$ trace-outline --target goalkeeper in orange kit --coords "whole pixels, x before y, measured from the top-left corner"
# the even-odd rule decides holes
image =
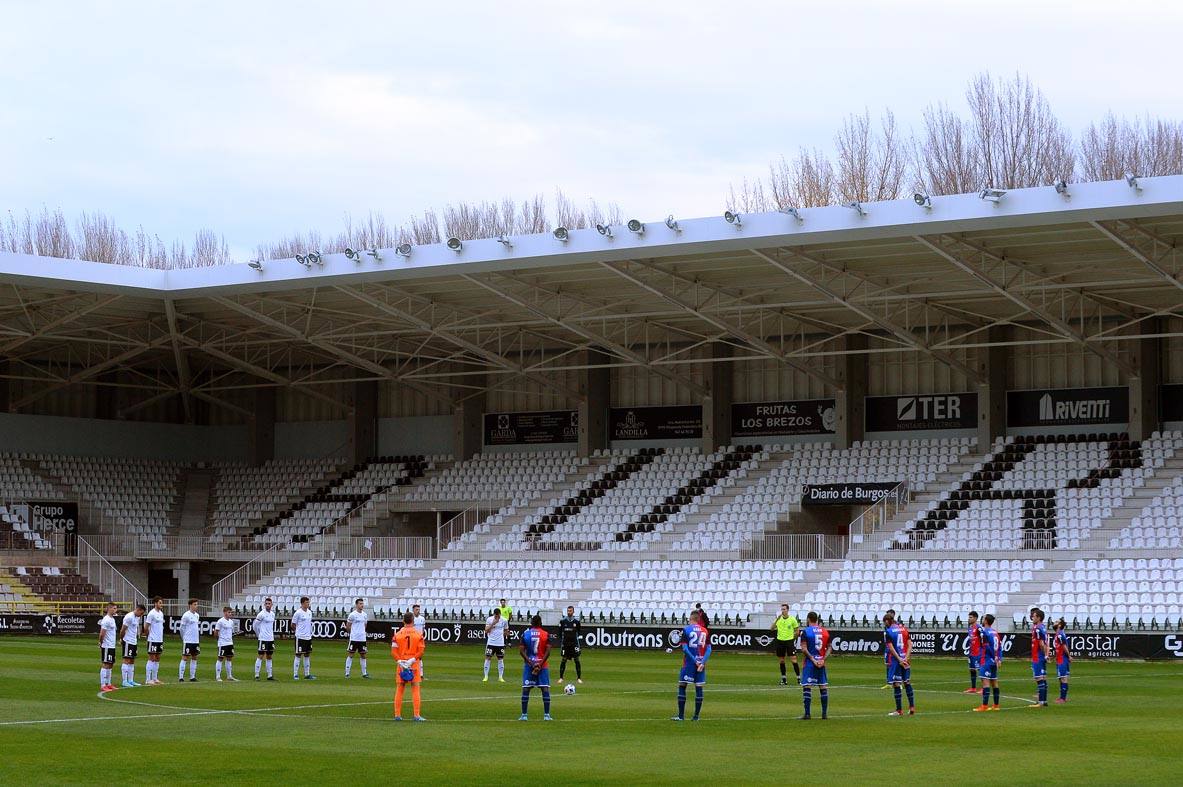
[[[422,672],[421,662],[425,647],[423,635],[414,625],[414,615],[408,611],[403,617],[403,627],[393,634],[391,652],[397,666],[396,677],[396,688],[394,700],[394,719],[400,722],[405,686],[411,684],[414,721],[419,722],[426,721],[421,714],[421,688]]]

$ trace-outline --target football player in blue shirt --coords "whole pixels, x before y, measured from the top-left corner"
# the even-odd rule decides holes
[[[807,614],[807,625],[800,636],[805,649],[806,657],[801,679],[804,713],[801,720],[809,720],[811,716],[812,687],[819,686],[823,720],[827,718],[828,710],[828,682],[825,661],[830,645],[830,633],[820,625],[818,612],[812,611]]]
[[[686,701],[687,684],[691,683],[695,684],[695,708],[692,721],[698,721],[703,701],[704,687],[706,680],[706,664],[712,652],[709,632],[702,622],[702,613],[698,608],[691,612],[689,624],[683,629],[681,640],[683,657],[683,664],[679,675],[677,696],[678,712],[671,720],[676,721],[683,721]]]
[[[1044,624],[1044,612],[1037,607],[1030,610],[1032,647],[1031,664],[1032,672],[1037,688],[1037,702],[1026,707],[1035,708],[1046,708],[1048,704],[1047,699],[1047,679],[1046,675],[1048,652],[1048,641],[1046,628]]]
[[[988,613],[981,618],[983,624],[980,630],[981,642],[981,656],[979,674],[982,681],[982,704],[974,708],[975,712],[992,711],[999,711],[1000,692],[998,681],[999,670],[1002,659],[1002,644],[1000,635],[994,630],[993,626],[995,619],[994,615]],[[989,704],[990,694],[993,690],[993,708]]]
[[[1067,702],[1071,656],[1068,638],[1066,632],[1066,620],[1062,617],[1053,624],[1054,634],[1054,649],[1057,668],[1057,673],[1060,683],[1060,695],[1056,704],[1063,704]]]
[[[541,691],[544,708],[544,721],[551,721],[550,708],[551,701],[548,657],[550,648],[549,633],[542,628],[542,621],[540,615],[534,615],[531,621],[531,627],[521,634],[519,652],[524,662],[520,721],[528,721],[528,704],[531,691],[536,687]]]
[[[896,709],[888,715],[898,717],[904,715],[902,709],[903,688],[906,686],[909,706],[908,715],[915,715],[914,693],[910,681],[910,639],[905,628],[895,620],[894,615],[889,611],[884,617],[883,621],[886,628],[886,649],[885,658],[887,666],[887,680],[892,685]]]

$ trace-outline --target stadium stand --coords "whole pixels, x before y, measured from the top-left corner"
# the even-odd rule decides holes
[[[1090,560],[1080,559],[1047,591],[1040,595],[1039,604],[1053,619],[1063,616],[1073,629],[1100,627],[1115,628],[1173,629],[1183,625],[1183,559],[1177,558],[1117,558]]]
[[[59,499],[63,497],[63,491],[25,466],[24,461],[29,461],[25,455],[17,456],[6,454],[0,456],[0,500]]]
[[[22,514],[13,508],[0,504],[0,548],[9,549],[51,549],[51,543],[35,530]]]
[[[404,502],[474,501],[517,501],[517,505],[522,505],[532,496],[548,489],[589,462],[587,458],[580,459],[573,451],[541,451],[524,454],[478,454],[469,460],[457,464],[409,490],[404,497]]]
[[[1109,541],[1110,549],[1167,549],[1178,550],[1183,544],[1183,472],[1171,478],[1161,479],[1162,488],[1139,512],[1126,527]],[[1153,435],[1144,452],[1152,465],[1160,461],[1162,466],[1170,466],[1177,471],[1183,470],[1183,460],[1177,458],[1183,447],[1183,432],[1176,431]],[[1148,486],[1154,490],[1153,482],[1148,480]]]
[[[228,543],[240,542],[256,528],[302,500],[306,495],[334,479],[334,473],[340,472],[341,462],[335,459],[272,459],[258,467],[250,467],[243,463],[221,463],[217,465],[218,475],[213,495],[215,502],[212,514],[212,526],[210,534],[214,539]]]
[[[10,576],[5,578],[9,587],[27,590],[26,601],[30,594],[36,596],[38,600],[48,602],[96,602],[104,600],[103,593],[73,570],[47,566],[30,567],[18,566],[9,569]]]
[[[386,601],[412,572],[425,566],[423,560],[381,560],[303,559],[272,574],[263,581],[233,599],[230,604],[238,609],[254,610],[262,606],[264,598],[271,597],[277,609],[288,611],[298,608],[300,596],[310,596],[318,612],[340,611],[352,607],[355,598],[362,597],[373,607]]]

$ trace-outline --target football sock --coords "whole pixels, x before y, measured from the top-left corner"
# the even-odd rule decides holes
[[[561,660],[560,667],[560,681],[564,678],[566,666],[568,660],[564,658]]]
[[[150,662],[149,664],[151,671],[151,680],[159,680],[159,670],[160,664],[158,660],[154,662]]]
[[[421,716],[421,692],[419,683],[411,683],[412,687],[412,700],[414,716],[417,717]]]
[[[191,659],[189,662],[189,673],[190,679],[195,678],[198,664],[196,659]]]
[[[311,674],[310,657],[305,655],[303,658],[304,674],[306,678]]]
[[[1000,687],[993,687],[993,698],[995,706],[999,705],[1000,695]]]
[[[576,672],[577,679],[581,679],[581,672],[582,674],[581,666],[581,662],[579,657],[577,656],[574,660]]]
[[[107,672],[106,668],[100,668],[100,687],[108,685],[108,681]]]
[[[145,664],[145,680],[146,682],[151,680],[152,676],[153,663],[150,661]]]
[[[985,706],[989,704],[989,699],[990,691],[989,687],[985,683],[983,680],[982,697],[982,705]]]
[[[484,663],[483,670],[484,677],[488,677],[490,665],[490,662],[487,658]]]
[[[396,680],[396,690],[394,700],[394,716],[401,717],[401,711],[403,703],[404,691],[405,684],[400,680]]]
[[[695,707],[694,716],[698,717],[700,713],[703,702],[704,694],[704,690],[702,686],[695,686]]]
[[[521,705],[522,715],[526,715],[528,712],[528,708],[530,693],[530,689],[524,687],[521,696]]]
[[[259,678],[262,665],[262,659],[257,658],[255,662],[254,671],[254,677]]]
[[[121,667],[121,673],[122,681],[125,683],[131,682],[131,669],[130,665],[124,664]]]
[[[678,717],[680,718],[684,717],[684,712],[686,700],[686,685],[681,683],[678,685],[677,697]]]
[[[225,672],[227,678],[232,678],[232,662],[228,660],[225,663]]]
[[[215,673],[216,679],[221,679],[222,672],[223,662],[219,660],[220,661],[215,662]]]
[[[905,683],[904,687],[907,696],[909,708],[914,708],[915,704],[914,697],[914,692],[913,688],[910,683]]]
[[[799,678],[801,673],[800,670],[800,666],[795,662],[792,664],[795,675]]]
[[[804,712],[804,716],[810,716],[812,699],[812,691],[810,687],[807,686],[802,689]]]
[[[349,678],[350,674],[352,665],[352,656],[347,656],[345,663],[345,676]]]
[[[183,680],[185,673],[185,665],[186,663],[183,659],[179,664],[179,678]]]
[[[822,713],[823,718],[827,716],[828,710],[828,689],[823,687],[820,690]]]
[[[970,681],[972,690],[977,688],[977,671],[972,668],[969,670],[970,676]]]
[[[786,664],[782,662],[779,664],[780,674],[782,678],[787,678]]]
[[[268,677],[272,677],[273,673],[272,660],[268,659],[266,662],[266,669]]]
[[[1067,699],[1068,691],[1068,682],[1061,682],[1060,687],[1060,699]]]
[[[293,663],[293,678],[299,678],[300,657],[296,656]]]
[[[360,659],[360,664],[363,676],[364,675],[368,674],[367,663],[366,659],[364,657]]]
[[[902,691],[900,685],[894,685],[893,689],[896,711],[898,712],[902,710]]]
[[[544,686],[541,690],[544,707],[544,714],[550,714],[551,697],[549,688]]]
[[[498,661],[498,677],[503,679],[504,675],[504,661],[500,659]]]
[[[1038,683],[1038,698],[1041,703],[1046,703],[1048,693],[1046,680],[1040,680]]]

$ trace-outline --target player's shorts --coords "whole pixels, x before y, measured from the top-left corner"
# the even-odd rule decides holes
[[[523,672],[523,688],[531,688],[535,687],[544,688],[549,688],[550,684],[549,669],[544,667],[536,674],[533,673],[532,668],[528,665],[524,665]]]
[[[260,640],[258,643],[257,653],[261,655],[270,655],[274,653],[275,644],[274,641],[264,641]]]
[[[113,664],[116,660],[116,648],[106,648],[100,647],[100,662],[103,664]]]
[[[578,646],[564,646],[561,650],[561,658],[564,660],[569,660],[579,658],[582,649]]]
[[[971,654],[968,658],[968,663],[970,668],[976,671],[980,665],[980,655],[975,655]]]
[[[1037,679],[1046,677],[1047,665],[1046,661],[1031,662],[1031,668],[1033,677]]]
[[[362,655],[365,655],[367,651],[367,641],[356,641],[350,640],[348,644],[347,651],[349,653],[358,653]]]
[[[164,651],[164,642],[154,642],[148,641],[148,655],[161,655]]]
[[[705,685],[707,681],[707,676],[706,669],[699,671],[693,662],[684,662],[679,675],[679,683],[692,683],[696,685]]]
[[[910,667],[904,667],[900,664],[888,665],[887,674],[887,683],[906,682],[910,682]]]
[[[232,659],[234,656],[234,645],[227,645],[225,646],[219,646],[218,657],[224,659]]]
[[[485,650],[485,658],[491,658],[495,656],[499,659],[504,659],[505,646],[500,646],[488,645]]]
[[[998,678],[999,666],[997,662],[984,662],[979,664],[978,670],[980,678],[984,680],[995,680]]]
[[[135,659],[137,656],[138,648],[138,644],[122,642],[122,658],[127,659]]]
[[[183,655],[193,657],[197,657],[200,652],[200,648],[199,643],[183,643]]]
[[[295,639],[295,653],[298,655],[309,655],[312,651],[312,639]]]
[[[815,665],[811,659],[808,659],[802,669],[801,682],[801,686],[828,686],[828,681],[826,667],[819,667]]]
[[[776,640],[775,649],[776,656],[779,658],[791,657],[796,655],[796,648],[795,641],[791,640],[786,641]]]
[[[1065,678],[1070,676],[1070,660],[1063,663],[1057,663],[1056,670],[1058,678]]]

